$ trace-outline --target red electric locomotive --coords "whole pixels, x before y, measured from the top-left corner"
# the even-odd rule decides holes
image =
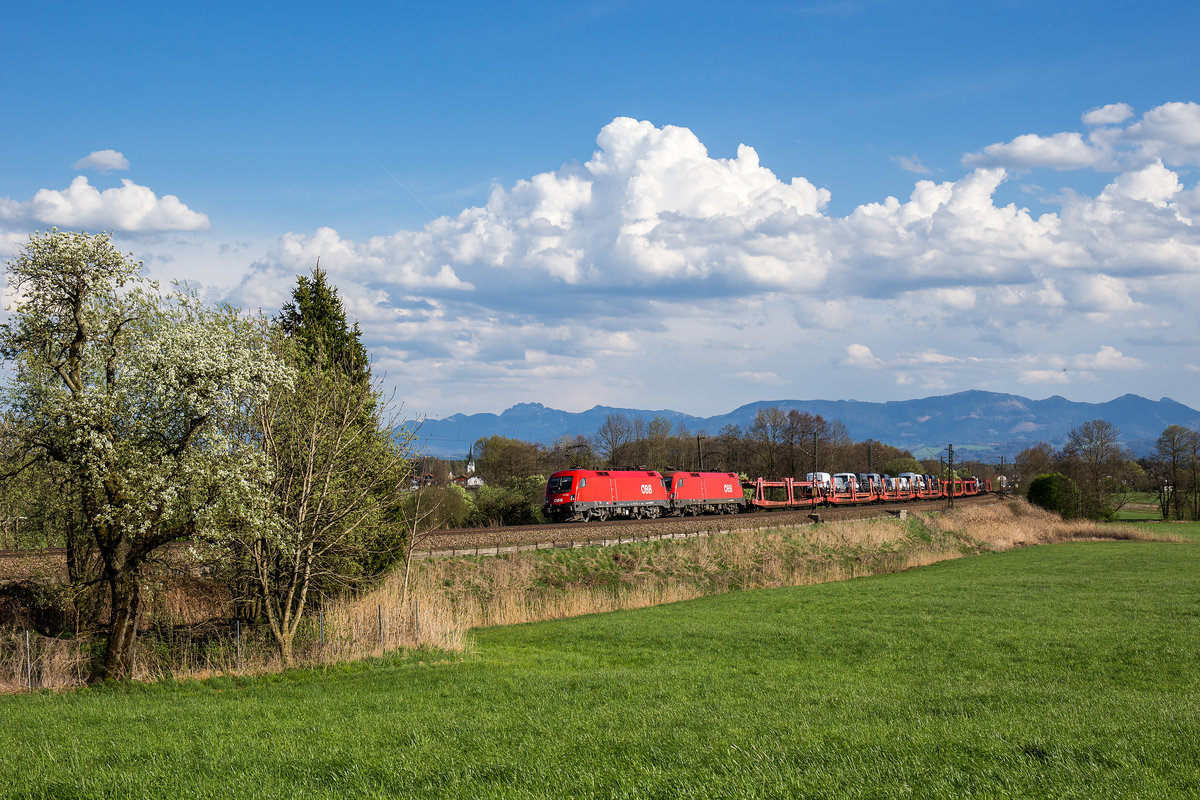
[[[631,518],[658,517],[669,514],[732,513],[762,509],[801,509],[836,504],[855,504],[923,499],[970,496],[991,491],[990,482],[974,478],[949,481],[929,480],[926,489],[915,488],[918,484],[900,485],[899,480],[870,477],[861,489],[847,478],[842,491],[835,487],[825,488],[815,480],[801,481],[789,478],[771,482],[761,478],[745,485],[753,491],[749,500],[745,497],[741,481],[735,473],[671,472],[665,477],[655,470],[600,470],[570,469],[554,473],[548,481],[543,509],[547,517],[557,522],[599,520],[615,517]],[[837,477],[849,478],[848,472]]]
[[[669,512],[670,506],[662,475],[658,471],[636,470],[597,470],[571,469],[557,472],[550,476],[546,490],[546,500],[543,510],[548,517],[557,522],[577,520],[606,519],[612,517],[640,518],[661,516]]]
[[[665,476],[667,492],[673,511],[681,515],[696,515],[702,513],[736,513],[744,509],[748,504],[743,492],[740,479],[735,473],[673,472]]]

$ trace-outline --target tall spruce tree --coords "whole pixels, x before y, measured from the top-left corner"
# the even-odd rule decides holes
[[[290,302],[286,303],[276,321],[285,336],[295,341],[307,364],[324,369],[337,367],[357,385],[370,382],[370,369],[367,351],[361,340],[361,332],[357,321],[348,326],[345,312],[336,288],[327,281],[327,272],[319,268],[319,263],[310,276],[299,276]]]

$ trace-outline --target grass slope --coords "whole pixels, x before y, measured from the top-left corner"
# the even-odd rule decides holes
[[[739,593],[650,609],[477,632],[473,652],[460,657],[426,655],[320,672],[299,671],[269,678],[0,697],[0,790],[14,797],[948,797],[1188,797],[1200,794],[1200,545],[1121,542],[1047,546],[948,562],[910,572],[819,586]]]

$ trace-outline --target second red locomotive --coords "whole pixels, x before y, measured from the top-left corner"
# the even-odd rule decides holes
[[[557,472],[550,476],[546,490],[545,515],[557,522],[614,518],[651,518],[670,514],[735,513],[747,505],[738,475],[732,473],[672,472],[665,476],[654,470],[599,470],[571,469]]]

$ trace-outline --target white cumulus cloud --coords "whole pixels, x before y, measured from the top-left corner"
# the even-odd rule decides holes
[[[845,349],[846,356],[839,362],[844,366],[873,369],[883,366],[882,361],[876,357],[868,346],[857,343],[848,345]]]
[[[1078,355],[1071,359],[1071,366],[1076,369],[1101,370],[1121,370],[1140,369],[1146,366],[1144,362],[1136,358],[1125,355],[1114,347],[1103,345],[1097,353]]]
[[[987,146],[981,151],[964,156],[963,163],[969,166],[992,167],[1006,167],[1022,169],[1044,167],[1061,170],[1067,170],[1095,166],[1104,158],[1103,152],[1084,140],[1081,134],[1074,132],[1061,132],[1048,136],[1040,136],[1036,134],[1023,134],[1006,143],[995,143]]]
[[[128,159],[120,152],[110,149],[94,151],[74,163],[73,168],[78,169],[95,169],[103,172],[119,170],[127,170],[131,167]]]
[[[192,210],[173,195],[158,196],[149,188],[123,178],[121,187],[110,188],[102,191],[91,185],[85,176],[77,176],[65,190],[41,189],[27,202],[15,202],[6,198],[0,201],[0,221],[11,227],[42,224],[68,228],[104,229],[123,233],[145,233],[206,230],[211,226],[207,215]]]
[[[1141,120],[1130,125],[1125,132],[1125,138],[1136,147],[1145,159],[1159,158],[1170,164],[1200,166],[1200,104],[1193,102],[1169,102],[1148,111]]]
[[[1114,103],[1092,109],[1082,115],[1082,121],[1089,126],[1111,125],[1120,123],[1130,118],[1134,113],[1132,107],[1125,103]]]

